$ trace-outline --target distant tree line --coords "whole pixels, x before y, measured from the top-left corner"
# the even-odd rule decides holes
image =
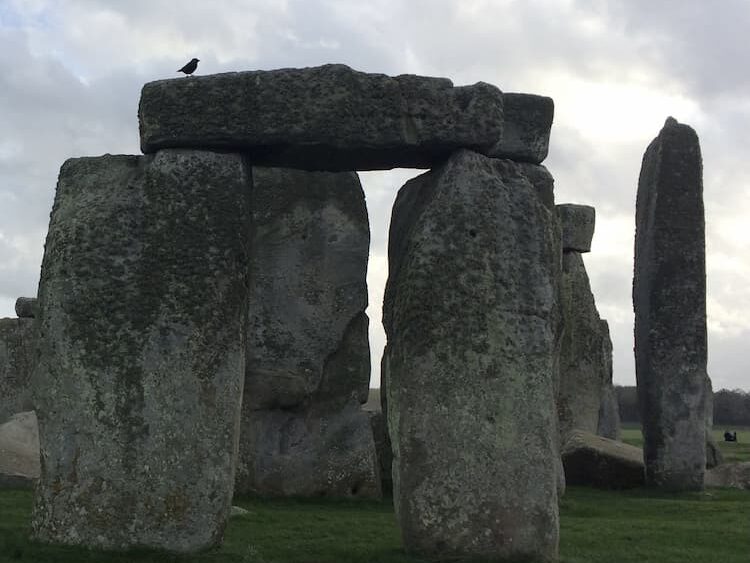
[[[750,392],[739,389],[730,390],[722,389],[714,393],[714,426],[750,426]],[[637,398],[637,391],[635,386],[616,386],[615,389],[618,400],[621,421],[625,423],[639,423],[640,419]]]

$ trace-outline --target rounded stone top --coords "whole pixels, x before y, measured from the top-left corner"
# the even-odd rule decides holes
[[[36,317],[37,305],[37,298],[25,297],[20,297],[16,300],[15,307],[15,312],[19,318],[32,318]]]
[[[572,204],[561,204],[555,206],[562,226],[562,242],[563,252],[569,251],[586,252],[590,252],[595,225],[595,208],[591,206]]]

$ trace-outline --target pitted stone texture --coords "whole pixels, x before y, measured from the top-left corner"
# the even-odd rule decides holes
[[[669,118],[658,136],[649,146],[644,156],[639,180],[636,209],[635,266],[633,289],[635,317],[635,356],[639,402],[644,435],[644,454],[647,485],[676,490],[702,489],[706,460],[705,441],[707,402],[707,371],[705,236],[701,153],[698,138],[694,130]]]
[[[33,411],[17,413],[6,422],[0,425],[0,488],[31,488],[37,481],[40,471],[38,426],[36,416]]]
[[[332,412],[316,412],[315,408],[298,411],[260,410],[244,415],[242,423],[242,445],[255,454],[245,461],[241,492],[269,496],[320,496],[368,498],[379,498],[381,494],[378,464],[368,412],[360,410],[359,405],[350,405]]]
[[[595,208],[590,206],[573,204],[561,204],[556,206],[558,215],[562,224],[563,252],[574,251],[583,253],[590,252],[595,226]]]
[[[562,449],[562,456],[567,483],[571,485],[586,486],[609,489],[624,489],[638,487],[644,485],[644,472],[643,453],[640,448],[582,431],[576,430],[567,437]]]
[[[380,489],[375,482],[365,484],[359,466],[339,453],[328,430],[318,430],[312,421],[321,420],[329,427],[370,424],[366,415],[353,415],[367,399],[370,373],[366,276],[369,246],[369,226],[363,191],[356,173],[334,173],[258,167],[253,169],[253,232],[251,249],[245,394],[236,492],[307,494],[323,494],[321,476],[310,471],[310,467],[332,467],[333,462],[344,464],[336,470],[343,476],[331,482],[333,488],[325,494],[340,494],[343,488],[356,489],[361,497]],[[354,457],[375,457],[372,435],[368,441],[358,440]],[[256,420],[270,433],[261,442],[251,427]],[[280,459],[292,458],[295,451],[301,456],[300,462],[280,464]],[[273,422],[288,425],[295,421],[293,427],[270,428]],[[351,469],[348,488],[342,485],[346,473]],[[378,480],[374,468],[370,468],[369,479]]]
[[[504,93],[504,128],[502,141],[489,156],[501,157],[523,162],[542,163],[548,154],[550,133],[554,113],[554,103],[552,98],[530,94],[518,93]]]
[[[32,516],[33,537],[48,542],[117,549],[144,546],[186,553],[219,544],[230,510],[244,372],[244,322],[245,318],[249,174],[240,155],[170,149],[148,157],[108,156],[68,160],[61,169],[46,245],[39,290],[40,373],[49,374],[34,381],[40,430],[42,470]]]
[[[562,439],[575,428],[597,434],[605,385],[611,385],[611,343],[607,326],[603,325],[596,307],[582,256],[579,252],[564,252],[562,258],[561,309],[564,321],[564,328],[560,356],[560,383],[557,404]]]
[[[5,318],[0,320],[0,423],[5,422],[13,415],[33,408],[31,388],[31,379],[36,359],[36,336],[34,320],[25,318]]]
[[[445,160],[455,149],[468,148],[493,156],[539,161],[546,155],[552,117],[552,103],[550,98],[512,94],[510,134],[507,148],[504,138],[503,93],[496,87],[483,83],[455,88],[449,79],[404,75],[392,77],[355,71],[344,65],[325,65],[311,68],[239,72],[196,77],[189,80],[162,80],[146,84],[142,91],[139,112],[142,151],[147,153],[166,147],[214,148],[246,151],[257,165],[336,171],[382,169],[401,167],[429,168]]]
[[[468,151],[458,151],[441,167],[411,180],[400,190],[394,208],[389,237],[389,274],[384,305],[384,324],[388,338],[387,361],[388,424],[393,447],[394,502],[406,550],[427,555],[500,558],[531,557],[546,561],[556,560],[558,549],[558,476],[559,454],[553,388],[559,316],[556,285],[559,274],[560,246],[553,201],[553,179],[543,167],[488,158]]]
[[[35,318],[38,309],[37,302],[37,298],[20,297],[16,300],[15,307],[15,312],[19,318]]]

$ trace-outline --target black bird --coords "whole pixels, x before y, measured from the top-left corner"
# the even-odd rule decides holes
[[[199,59],[193,57],[193,59],[176,72],[182,72],[188,75],[192,74],[196,70]]]

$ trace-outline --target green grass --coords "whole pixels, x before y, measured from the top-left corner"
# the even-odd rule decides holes
[[[722,427],[714,427],[713,434],[715,439],[724,457],[724,462],[750,461],[750,428],[735,427],[729,428]],[[622,441],[638,447],[643,447],[643,441],[640,426],[636,424],[624,424],[622,428]],[[723,435],[725,430],[737,431],[738,442],[724,442]]]
[[[35,544],[27,541],[32,493],[24,491],[0,491],[0,562],[89,563],[227,563],[232,562],[255,563],[416,563],[424,561],[403,553],[391,502],[321,501],[239,499],[235,503],[251,511],[249,515],[231,520],[223,548],[191,557],[180,557],[156,552],[105,553]],[[750,491],[713,490],[703,493],[664,495],[644,490],[615,493],[572,487],[564,497],[561,507],[561,562],[569,563],[748,563],[750,551],[747,523],[750,519]]]

